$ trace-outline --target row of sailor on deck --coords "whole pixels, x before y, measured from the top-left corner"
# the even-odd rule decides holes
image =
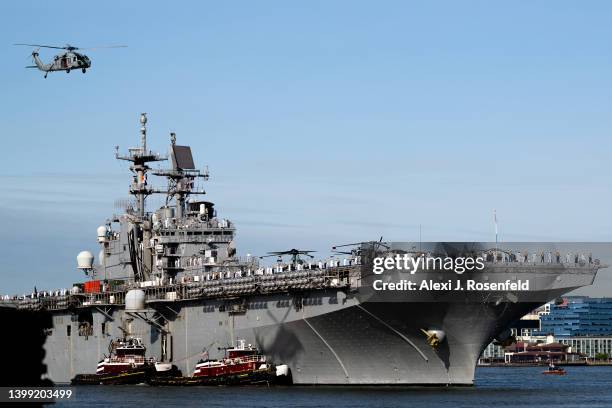
[[[69,294],[69,289],[57,289],[50,291],[45,290],[43,291],[35,291],[29,294],[23,294],[22,296],[14,295],[13,296],[9,295],[4,295],[0,296],[0,300],[4,301],[17,300],[28,298],[32,299],[50,297],[65,296]]]
[[[559,264],[563,263],[570,264],[587,264],[599,263],[599,260],[593,258],[592,253],[568,252],[564,254],[558,251],[541,251],[537,252],[519,251],[490,250],[483,252],[482,256],[486,262],[500,262],[507,263],[514,262],[525,263],[529,262],[534,263],[555,263]]]

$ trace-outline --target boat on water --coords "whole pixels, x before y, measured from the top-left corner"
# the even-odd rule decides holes
[[[281,257],[272,265],[260,264],[258,255],[239,255],[236,245],[236,225],[221,215],[213,202],[202,198],[205,192],[200,183],[208,180],[209,171],[197,169],[190,147],[177,144],[176,135],[171,133],[168,154],[157,154],[148,148],[146,114],[140,115],[140,144],[121,154],[117,148],[114,158],[129,163],[129,200],[117,201],[118,213],[105,218],[92,240],[99,250],[95,263],[92,251],[84,250],[76,257],[80,281],[67,288],[3,297],[1,301],[23,310],[45,310],[53,319],[44,346],[48,377],[55,382],[69,382],[72,378],[102,382],[138,381],[156,366],[147,355],[159,356],[160,363],[175,365],[181,372],[194,374],[189,381],[209,381],[225,377],[213,375],[216,371],[229,372],[237,367],[249,367],[246,378],[266,372],[277,374],[270,361],[286,364],[293,384],[385,385],[390,384],[434,385],[473,385],[476,360],[490,341],[509,339],[511,324],[536,307],[580,287],[592,284],[600,265],[597,260],[565,262],[561,258],[536,261],[530,256],[506,257],[501,251],[470,245],[470,251],[487,252],[483,270],[469,274],[475,282],[533,282],[532,290],[467,291],[451,301],[434,291],[399,291],[395,297],[373,294],[371,258],[362,253],[372,246],[386,252],[380,257],[393,257],[400,253],[379,242],[364,243],[345,254],[314,259],[298,250],[277,252],[291,255],[290,261]],[[199,362],[198,354],[207,344],[232,345],[242,338],[266,358],[266,369],[262,370],[263,361],[246,361],[233,366],[224,357],[225,350],[210,348],[210,361]],[[103,357],[108,340],[127,336],[140,339],[141,346],[127,347],[124,356]],[[456,272],[440,270],[428,275],[435,284],[457,278]],[[214,152],[240,167],[231,149]],[[454,251],[458,243],[441,243],[430,251]],[[162,196],[159,207],[146,206],[153,195]],[[246,375],[236,371],[235,378]]]
[[[291,383],[290,373],[287,364],[276,365],[268,362],[266,356],[259,353],[258,349],[249,344],[247,345],[245,340],[239,339],[236,346],[226,348],[225,356],[221,359],[208,359],[208,351],[203,352],[205,357],[197,362],[192,377],[175,377],[171,376],[151,378],[148,384],[155,385],[244,385],[269,384],[287,384]]]
[[[562,368],[556,368],[558,369],[551,370],[547,370],[542,372],[542,374],[547,375],[566,375],[567,371]]]
[[[193,373],[193,377],[212,377],[230,374],[238,374],[246,372],[250,372],[266,368],[266,357],[260,354],[257,349],[250,344],[246,345],[246,340],[240,339],[235,347],[227,348],[225,357],[221,360],[201,359],[196,365]],[[206,351],[206,356],[209,354]]]
[[[553,363],[550,363],[547,370],[543,371],[542,374],[547,375],[566,375],[566,371],[564,368],[555,366]]]
[[[151,377],[175,375],[180,375],[180,372],[171,363],[159,362],[153,357],[146,358],[146,348],[140,338],[134,337],[121,338],[111,341],[109,348],[110,354],[99,362],[95,374],[77,374],[70,382],[75,385],[84,384],[138,384],[147,382]]]

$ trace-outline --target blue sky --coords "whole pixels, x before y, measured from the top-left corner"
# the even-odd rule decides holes
[[[261,253],[293,246],[326,251],[333,244],[383,237],[389,240],[417,240],[421,223],[423,240],[493,240],[492,209],[497,209],[502,241],[612,241],[610,135],[612,124],[612,6],[609,2],[521,1],[503,4],[483,1],[373,2],[339,1],[279,2],[43,2],[19,1],[0,4],[0,37],[5,41],[0,72],[1,90],[0,122],[4,155],[0,167],[2,227],[0,231],[1,292],[63,287],[84,278],[75,269],[75,255],[84,248],[96,253],[95,228],[114,212],[113,201],[127,196],[127,165],[114,161],[113,146],[125,148],[138,143],[138,113],[149,112],[149,146],[164,152],[170,131],[176,131],[179,143],[192,145],[198,166],[209,165],[212,180],[205,186],[221,215],[237,222],[239,252]],[[19,42],[84,46],[126,44],[130,48],[90,51],[93,67],[89,72],[53,73],[45,80],[41,72],[25,69],[31,49],[10,45]],[[42,50],[41,59],[50,60],[54,50]]]

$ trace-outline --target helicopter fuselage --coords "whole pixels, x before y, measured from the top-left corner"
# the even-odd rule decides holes
[[[91,67],[91,60],[86,55],[71,51],[56,55],[51,63],[44,64],[38,57],[38,53],[33,53],[33,57],[39,70],[46,72],[59,71],[65,71],[69,72],[73,69],[81,69],[84,73],[86,69]]]

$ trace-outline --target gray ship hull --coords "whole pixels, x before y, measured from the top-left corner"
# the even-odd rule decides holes
[[[167,356],[186,375],[191,375],[204,347],[211,358],[220,357],[224,351],[218,349],[241,339],[258,346],[273,362],[289,364],[294,384],[362,384],[472,385],[476,362],[484,347],[507,326],[539,304],[529,302],[507,303],[447,303],[422,302],[381,303],[360,302],[355,295],[347,297],[343,291],[327,290],[298,296],[289,294],[254,296],[249,299],[245,312],[231,313],[224,310],[225,303],[222,299],[183,303],[171,302],[137,314],[127,313],[121,308],[91,308],[94,331],[82,336],[76,328],[78,315],[55,312],[53,333],[47,339],[45,361],[50,379],[57,382],[67,382],[78,373],[94,373],[98,361],[105,355],[110,340],[122,336],[121,326],[128,322],[131,333],[142,338],[147,347],[147,354],[160,358],[163,340],[155,326],[136,316],[155,319],[160,310],[168,319]],[[420,329],[433,326],[444,330],[448,338],[436,349],[430,347]],[[553,298],[567,291],[567,287],[549,291],[548,296]]]

